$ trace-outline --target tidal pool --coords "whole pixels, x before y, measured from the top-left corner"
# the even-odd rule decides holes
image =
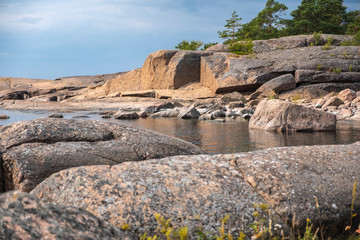
[[[62,113],[65,118],[82,118],[93,119],[128,125],[140,128],[148,129],[185,140],[197,145],[202,148],[205,152],[213,154],[218,153],[230,153],[251,151],[273,147],[304,145],[346,144],[360,141],[360,132],[358,126],[349,125],[346,130],[330,132],[317,132],[275,133],[259,130],[248,129],[248,120],[237,120],[224,122],[187,120],[172,118],[126,120],[102,119],[99,112],[71,112],[69,113]],[[4,120],[0,120],[0,125],[3,125],[23,120],[29,120],[37,118],[45,118],[53,112],[41,111],[28,111],[8,110],[0,109],[0,114],[7,114],[11,119]]]

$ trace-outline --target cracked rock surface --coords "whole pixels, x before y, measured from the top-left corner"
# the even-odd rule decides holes
[[[171,218],[174,226],[189,226],[190,235],[194,236],[195,229],[202,225],[204,232],[218,233],[221,218],[230,214],[228,225],[235,237],[240,229],[250,236],[250,225],[254,220],[254,204],[265,203],[271,207],[273,227],[277,222],[286,232],[293,223],[297,229],[304,230],[307,218],[311,219],[315,229],[322,224],[325,233],[333,239],[343,239],[343,233],[350,216],[350,207],[352,199],[352,188],[355,180],[360,181],[359,169],[360,149],[360,142],[348,145],[316,146],[305,146],[282,148],[275,148],[246,153],[210,155],[176,156],[142,162],[127,162],[112,166],[91,166],[74,168],[57,172],[37,186],[31,193],[45,201],[67,206],[80,207],[114,224],[128,223],[134,233],[154,233],[157,226],[153,214],[158,213],[167,218]],[[354,211],[359,211],[359,202],[355,202]],[[359,217],[353,220],[355,225],[359,223]]]
[[[89,120],[59,119],[37,119],[30,121],[23,121],[3,126],[0,130],[0,143],[2,174],[3,178],[0,182],[0,187],[3,191],[18,190],[28,192],[32,190],[35,186],[55,172],[72,167],[92,165],[113,165],[128,161],[138,161],[175,155],[186,155],[203,153],[198,147],[185,141],[146,130],[115,124]]]
[[[78,208],[56,206],[50,203],[44,203],[40,201],[34,196],[27,193],[16,191],[12,191],[0,195],[0,239],[110,239],[115,239],[128,240],[135,239],[109,224],[88,212]]]

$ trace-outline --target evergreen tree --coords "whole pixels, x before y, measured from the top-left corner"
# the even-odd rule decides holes
[[[219,37],[222,38],[227,39],[231,41],[235,41],[238,37],[239,30],[242,26],[243,25],[239,22],[243,19],[239,17],[236,13],[236,11],[235,10],[232,14],[232,17],[228,20],[226,20],[227,24],[224,27],[228,29],[223,31],[218,31]]]
[[[346,8],[343,4],[343,0],[302,0],[301,5],[295,10],[290,14],[293,18],[289,24],[292,34],[310,34],[314,32],[322,31],[323,33],[342,34],[345,32],[343,25],[346,15]]]
[[[268,0],[265,7],[262,11],[258,13],[258,15],[256,19],[257,25],[268,33],[269,37],[273,37],[270,34],[277,31],[281,24],[281,17],[288,8],[286,5],[280,3],[275,1],[276,0]]]
[[[241,39],[251,38],[254,39],[267,39],[277,37],[279,37],[279,31],[282,26],[283,20],[281,17],[287,9],[287,6],[274,0],[267,0],[265,7],[261,12],[259,12],[256,18],[252,19],[249,23],[245,24],[239,34]]]
[[[357,11],[351,11],[346,14],[344,27],[346,30],[346,34],[354,34],[360,31],[360,10],[355,10]]]

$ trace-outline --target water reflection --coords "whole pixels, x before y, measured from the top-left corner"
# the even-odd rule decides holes
[[[303,145],[335,144],[350,143],[360,140],[360,124],[352,122],[345,123],[341,123],[341,131],[331,132],[316,132],[312,133],[306,132],[301,132],[286,134],[274,133],[261,130],[248,129],[248,121],[244,120],[221,122],[189,120],[185,120],[173,118],[167,119],[148,119],[128,120],[102,119],[98,113],[82,112],[76,112],[72,113],[63,113],[65,118],[72,118],[75,116],[86,115],[93,119],[107,121],[129,125],[140,128],[148,129],[185,140],[193,143],[199,146],[207,153],[225,153],[244,152],[273,147]],[[38,118],[47,117],[51,112],[17,111],[13,111],[0,109],[0,114],[6,114],[12,118],[5,120],[0,120],[0,125],[4,125],[13,122]]]

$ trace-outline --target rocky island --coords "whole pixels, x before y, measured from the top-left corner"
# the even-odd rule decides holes
[[[246,153],[208,155],[191,143],[149,131],[98,121],[48,118],[14,123],[0,127],[0,192],[4,192],[0,197],[0,238],[57,238],[90,237],[96,239],[135,239],[146,232],[150,235],[158,234],[159,216],[171,220],[173,229],[187,226],[187,235],[194,240],[201,229],[202,234],[216,235],[226,221],[228,234],[239,237],[239,230],[249,237],[255,233],[249,226],[261,220],[258,231],[289,236],[305,232],[310,219],[313,228],[334,239],[344,239],[350,218],[353,226],[358,226],[360,218],[352,215],[360,211],[356,182],[360,182],[359,166],[360,144],[275,148]],[[318,46],[314,46],[315,39],[311,34],[254,41],[253,54],[241,56],[228,52],[226,45],[218,44],[203,51],[161,50],[149,55],[142,68],[120,73],[87,77],[70,77],[51,80],[0,78],[0,107],[7,109],[49,110],[59,112],[73,110],[99,110],[107,118],[127,119],[169,117],[205,120],[249,118],[249,127],[278,132],[315,131],[334,131],[343,125],[338,123],[350,122],[360,126],[360,46],[341,46],[341,42],[351,40],[351,36],[322,34]],[[331,46],[324,47],[331,37]]]

